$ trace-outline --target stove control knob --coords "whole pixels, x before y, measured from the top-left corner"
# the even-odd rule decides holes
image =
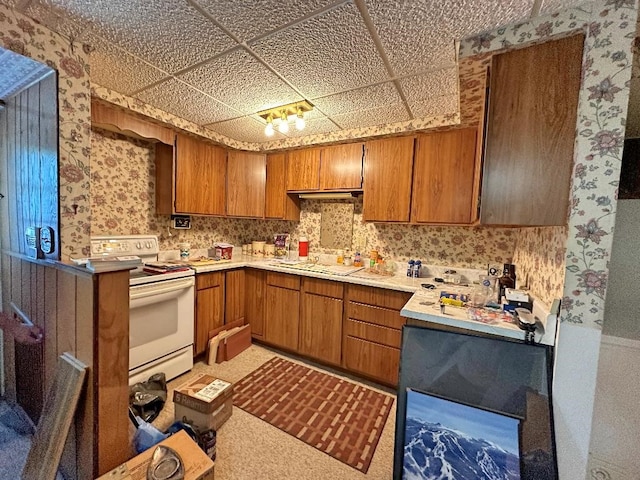
[[[148,249],[152,248],[151,247],[151,242],[147,241],[145,244],[145,247]]]
[[[142,246],[141,242],[137,242],[136,244],[136,248],[139,249],[143,248],[142,247]]]

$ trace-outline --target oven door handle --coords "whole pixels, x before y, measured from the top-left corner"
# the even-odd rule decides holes
[[[173,281],[168,285],[155,285],[151,286],[147,285],[143,285],[138,287],[132,287],[130,290],[130,308],[134,308],[152,303],[170,299],[179,296],[183,290],[194,287],[194,282],[192,278]]]

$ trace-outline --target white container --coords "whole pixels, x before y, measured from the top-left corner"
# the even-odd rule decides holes
[[[264,251],[266,242],[264,241],[253,241],[252,244],[252,255],[255,257],[259,258],[263,258],[264,256]]]

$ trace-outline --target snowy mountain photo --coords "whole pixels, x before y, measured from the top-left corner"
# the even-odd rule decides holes
[[[519,420],[506,416],[457,403],[408,389],[404,449],[403,480],[520,480],[520,465],[518,451],[518,432]]]

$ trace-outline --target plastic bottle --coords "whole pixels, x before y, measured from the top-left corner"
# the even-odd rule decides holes
[[[300,260],[305,262],[308,258],[308,252],[309,246],[307,238],[305,236],[301,236],[299,239],[298,254]]]
[[[343,264],[344,262],[344,251],[340,249],[337,253],[337,264]]]
[[[362,262],[361,255],[359,251],[356,251],[355,253],[353,265],[357,267],[361,267],[362,266]]]
[[[408,277],[412,277],[413,275],[414,260],[412,259],[408,261],[407,271],[406,276]]]
[[[420,260],[416,260],[414,263],[413,270],[413,277],[416,278],[420,278],[421,270],[421,262]]]

